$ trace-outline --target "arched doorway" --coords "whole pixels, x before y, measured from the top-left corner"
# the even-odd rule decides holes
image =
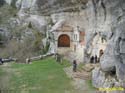
[[[99,52],[99,57],[101,57],[104,53],[103,49],[102,48]]]
[[[62,35],[60,35],[58,39],[58,47],[70,47],[70,37],[68,35],[64,34]]]

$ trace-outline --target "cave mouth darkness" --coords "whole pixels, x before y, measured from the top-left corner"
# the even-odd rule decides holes
[[[109,70],[109,75],[112,76],[116,76],[116,67],[112,67],[114,68],[110,71]]]

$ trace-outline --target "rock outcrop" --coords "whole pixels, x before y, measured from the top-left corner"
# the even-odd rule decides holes
[[[103,55],[100,59],[100,68],[95,68],[92,73],[93,85],[98,88],[101,87],[109,87],[118,86],[125,87],[125,30],[124,32],[125,26],[125,1],[123,0],[16,0],[18,1],[14,4],[19,10],[18,14],[17,14],[19,18],[18,18],[21,24],[27,24],[31,23],[35,28],[45,34],[47,31],[52,29],[54,25],[62,20],[66,20],[66,24],[67,23],[75,28],[78,26],[81,31],[85,31],[86,36],[85,39],[86,43],[85,50],[85,55],[84,59],[85,62],[89,62],[90,57],[93,55],[98,55],[99,57],[99,50],[103,49],[104,50],[104,54]],[[9,4],[13,2],[14,2],[14,0],[6,0]],[[54,43],[51,43],[50,48],[53,48]],[[50,49],[51,52],[55,51],[52,49]]]
[[[110,85],[108,86],[111,87],[124,87],[125,89],[125,38],[125,30],[124,32],[125,26],[124,27],[125,21],[125,13],[124,9],[125,1],[121,0],[104,0],[106,6],[105,6],[108,11],[110,11],[111,12],[107,13],[108,14],[106,15],[111,17],[110,22],[110,26],[111,30],[109,30],[110,33],[108,35],[108,43],[105,51],[103,56],[101,58],[100,62],[101,66],[100,69],[97,69],[97,68],[93,70],[93,85],[98,88],[100,87],[109,87],[105,85],[106,81],[107,83],[106,85]],[[107,81],[112,81],[112,83]],[[110,78],[106,77],[109,76]],[[99,81],[100,80],[102,81]]]

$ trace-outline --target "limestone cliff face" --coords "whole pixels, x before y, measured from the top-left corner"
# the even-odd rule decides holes
[[[44,17],[44,18],[49,17],[51,21],[51,23],[55,23],[54,24],[58,21],[63,20],[61,19],[67,20],[68,23],[68,20],[72,26],[73,24],[76,21],[75,25],[76,23],[76,26],[78,21],[78,24],[84,24],[86,20],[85,20],[86,18],[82,16],[86,16],[85,11],[81,12],[81,10],[85,9],[86,5],[86,4],[88,0],[67,0],[69,1],[65,0],[29,0],[31,1],[27,0],[17,0],[16,5],[16,6],[19,10],[18,14],[19,18],[24,19],[25,19],[31,16],[32,15],[38,15]],[[69,21],[74,21],[74,22],[71,22]]]
[[[31,9],[29,10],[33,13],[36,11],[42,15],[49,15],[53,13],[58,13],[66,11],[70,12],[74,11],[78,11],[81,9],[79,8],[84,8],[84,6],[87,2],[89,0],[29,0],[31,1],[27,0],[18,0],[16,4],[17,7],[23,9],[23,10],[26,9]]]
[[[98,68],[97,67],[94,71],[93,69],[93,85],[96,87],[114,87],[112,86],[119,87],[117,86],[125,87],[125,54],[125,40],[124,42],[125,34],[125,30],[124,32],[125,26],[125,10],[124,12],[125,6],[125,1],[123,0],[104,0],[105,9],[106,11],[104,12],[105,16],[103,16],[104,22],[102,23],[105,23],[107,19],[108,21],[108,23],[106,23],[107,27],[103,26],[105,30],[106,32],[106,30],[110,32],[108,35],[107,41],[108,43],[105,51],[103,56],[101,58],[101,62],[100,60],[101,65],[100,69]],[[101,11],[98,11],[98,7],[96,12],[101,13]],[[97,22],[98,26],[100,22],[98,20]],[[97,21],[98,19],[98,14],[97,16]],[[110,17],[109,18],[109,19],[106,18]],[[105,76],[107,75],[108,77]],[[110,29],[107,29],[108,28]]]
[[[65,20],[67,23],[75,28],[75,27],[79,26],[81,31],[85,31],[86,35],[85,42],[86,40],[85,57],[85,61],[88,62],[91,55],[95,55],[95,54],[99,55],[97,54],[99,53],[94,51],[99,51],[99,49],[105,46],[107,48],[105,49],[104,54],[101,58],[101,67],[93,70],[93,74],[92,77],[93,81],[93,85],[96,87],[104,87],[108,86],[109,87],[116,86],[120,86],[125,87],[125,30],[124,32],[125,26],[125,0],[17,0],[16,5],[16,6],[19,10],[18,14],[19,18],[20,21],[26,23],[32,22],[33,25],[41,31],[47,31],[47,28],[51,29],[55,24],[61,20]],[[98,43],[100,38],[102,38],[106,41],[105,45],[101,43],[104,46],[100,47],[97,43]],[[113,76],[110,74],[112,71],[116,73]],[[106,76],[108,72],[108,77],[106,77]]]

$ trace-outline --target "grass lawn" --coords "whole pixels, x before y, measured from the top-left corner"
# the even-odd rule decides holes
[[[53,58],[46,58],[46,59],[38,61],[36,61],[31,64],[17,64],[15,63],[11,64],[11,69],[13,69],[13,71],[9,86],[10,86],[10,89],[13,90],[15,90],[15,92],[13,91],[13,93],[30,93],[64,93],[66,92],[71,93],[75,93],[71,84],[71,79],[68,78],[63,70],[64,67],[71,66],[66,61],[62,64],[57,63]]]
[[[3,72],[1,68],[0,69],[0,77],[3,73]]]
[[[92,80],[87,80],[86,83],[91,91],[95,91],[96,89],[92,84]]]

